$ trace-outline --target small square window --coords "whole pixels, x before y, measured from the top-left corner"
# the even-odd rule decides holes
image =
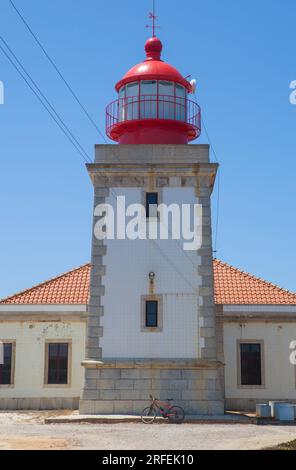
[[[158,193],[156,192],[147,192],[146,195],[146,218],[157,218],[158,213],[157,208],[158,210]]]
[[[158,333],[163,331],[163,299],[162,295],[141,295],[141,331],[144,333]]]
[[[13,353],[13,344],[11,343],[4,343],[0,345],[3,349],[3,364],[0,364],[0,385],[11,385],[12,383],[12,375]]]
[[[145,321],[145,326],[148,328],[157,328],[158,326],[158,301],[156,300],[149,300],[147,301],[146,302]]]

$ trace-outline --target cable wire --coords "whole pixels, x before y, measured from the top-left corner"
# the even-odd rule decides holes
[[[210,145],[215,159],[218,164],[219,164],[219,162],[215,149],[213,145],[206,126],[203,118],[200,120],[202,121],[202,125],[205,131]]]
[[[205,131],[209,143],[214,156],[215,161],[219,164],[219,166],[217,172],[217,206],[215,218],[215,226],[214,247],[214,252],[216,255],[217,251],[219,230],[220,212],[220,203],[221,181],[221,169],[218,157],[214,147],[205,123],[203,118],[201,118],[202,125]],[[196,95],[195,93],[195,98],[197,98]]]
[[[29,79],[33,84],[41,96],[47,104],[54,114],[59,121],[64,127],[78,146],[83,154],[85,155],[87,160],[91,158],[89,156],[87,153],[84,148],[80,145],[79,141],[78,141],[64,121],[44,94],[36,82],[20,61],[4,39],[4,38],[0,36],[0,39],[14,58],[23,71]]]
[[[71,86],[62,73],[41,42],[30,26],[27,21],[18,9],[12,0],[9,0],[10,3],[36,42],[44,54],[66,86],[71,94],[82,110],[92,125],[100,135],[107,144],[107,141],[104,135],[93,119],[88,111],[76,94]]]
[[[36,91],[32,86],[25,76],[18,67],[13,61],[9,55],[1,45],[0,43],[0,48],[3,53],[7,58],[12,65],[23,79],[42,105],[50,115],[64,134],[66,137],[76,149],[78,152],[82,157],[86,163],[90,163],[89,162],[76,144],[62,126],[51,111],[50,111],[49,107],[45,104]]]

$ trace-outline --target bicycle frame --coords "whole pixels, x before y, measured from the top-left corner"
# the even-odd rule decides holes
[[[166,418],[170,416],[174,416],[174,413],[169,413],[169,411],[172,407],[172,406],[169,402],[165,401],[165,402],[159,400],[155,398],[154,397],[151,401],[151,408],[153,408],[160,412],[160,413],[162,416],[162,417]]]

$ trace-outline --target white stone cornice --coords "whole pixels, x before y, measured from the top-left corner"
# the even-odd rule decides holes
[[[4,312],[8,313],[13,312],[30,312],[28,313],[37,312],[60,312],[65,313],[63,312],[75,313],[73,312],[81,313],[85,313],[87,307],[83,304],[77,304],[73,305],[69,304],[63,305],[58,304],[52,305],[40,304],[2,304],[0,307],[0,312]]]
[[[225,313],[229,312],[236,313],[249,313],[253,312],[254,313],[258,312],[263,313],[296,313],[296,305],[223,305],[223,312]]]

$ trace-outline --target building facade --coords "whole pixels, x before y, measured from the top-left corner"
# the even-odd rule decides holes
[[[87,315],[86,311],[89,297],[90,275],[90,263],[0,302],[0,341],[6,345],[5,365],[0,365],[0,409],[46,409],[77,408],[84,384],[84,368]],[[216,322],[218,359],[225,364],[225,381],[221,381],[226,410],[255,410],[255,403],[277,400],[296,402],[296,383],[295,366],[289,360],[293,351],[290,347],[296,337],[296,295],[254,277],[217,260],[214,261],[215,316]],[[144,368],[126,368],[124,374],[134,370],[140,371],[143,378],[129,379],[129,395],[140,399],[142,392],[137,385],[137,380],[151,380]],[[175,380],[170,382],[169,391],[178,403],[185,394],[191,391],[189,381],[182,382],[182,389],[175,388],[181,374],[175,372]],[[104,378],[95,379],[103,396],[110,391],[109,370],[102,368]],[[113,371],[118,369],[122,374],[122,363],[115,361]],[[209,377],[208,384],[214,388],[216,378]],[[123,330],[116,342],[125,342]],[[188,368],[186,374],[191,374],[192,369]],[[185,342],[185,338],[180,337],[179,342]],[[189,412],[186,403],[184,411]],[[208,412],[204,407],[203,414]]]
[[[80,268],[0,302],[0,343],[1,348],[0,381],[0,408],[70,408],[79,406],[80,414],[139,414],[147,404],[150,394],[164,400],[172,397],[188,414],[221,415],[226,409],[251,409],[258,400],[277,399],[296,399],[295,366],[290,362],[291,345],[296,338],[296,295],[246,274],[213,258],[211,215],[211,197],[218,165],[210,161],[208,145],[187,145],[199,136],[201,131],[200,109],[194,98],[195,83],[187,80],[173,67],[161,60],[162,44],[154,35],[145,45],[146,59],[131,69],[115,86],[119,98],[107,107],[107,135],[119,145],[96,145],[94,163],[86,165],[94,188],[94,208],[91,264]],[[161,205],[169,209],[173,206],[194,208],[197,224],[193,230],[199,241],[197,247],[187,252],[183,247],[188,240],[184,234],[178,238],[167,230],[167,237],[159,238],[159,231],[166,229],[167,220],[157,208]],[[143,207],[137,223],[144,222],[149,236],[126,237],[126,224],[131,222],[135,204]],[[124,205],[125,222],[116,221],[117,236],[113,237],[98,235],[98,226],[107,234],[107,215],[119,213],[119,205]]]

